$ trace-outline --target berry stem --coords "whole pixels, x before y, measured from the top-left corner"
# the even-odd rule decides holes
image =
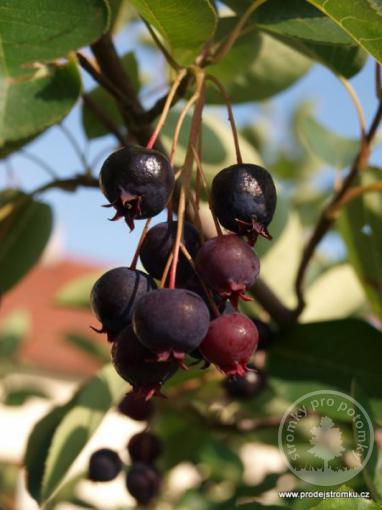
[[[195,268],[195,265],[191,255],[184,244],[181,241],[180,246],[180,248],[182,252],[193,269],[205,293],[207,297],[212,310],[215,316],[215,317],[219,317],[221,315],[219,310],[217,306],[212,297],[211,292],[207,287]]]
[[[189,99],[179,115],[176,126],[174,132],[172,145],[169,158],[170,163],[173,164],[180,133],[182,125],[183,125],[185,118],[187,114],[196,101],[199,93],[195,92],[190,99]]]
[[[203,170],[199,156],[194,147],[192,147],[194,154],[195,161],[197,166],[198,175],[200,176],[206,193],[210,211],[214,222],[217,233],[220,237],[223,233],[220,225],[216,216],[213,211],[209,188],[207,180],[205,174]]]
[[[242,165],[242,158],[240,148],[238,135],[235,121],[233,113],[231,104],[226,90],[222,83],[215,77],[211,75],[207,75],[206,78],[214,83],[215,85],[220,91],[224,99],[227,109],[228,115],[228,119],[230,123],[233,137],[236,155],[237,163]]]
[[[187,151],[184,164],[182,169],[180,194],[178,208],[178,220],[176,236],[173,251],[173,258],[171,268],[169,284],[169,288],[175,288],[177,263],[178,263],[180,246],[183,230],[186,208],[186,196],[189,192],[191,181],[194,158],[192,147],[197,143],[201,126],[204,103],[205,78],[204,71],[196,66],[194,69],[196,81],[196,90],[197,98],[193,114]]]
[[[244,13],[235,26],[232,31],[229,35],[218,47],[215,52],[213,59],[213,64],[217,63],[225,57],[235,43],[238,38],[241,34],[242,29],[250,17],[255,11],[268,0],[255,0],[248,8]]]
[[[152,149],[166,120],[173,100],[175,96],[177,90],[181,82],[187,73],[186,69],[181,69],[178,73],[173,84],[172,85],[168,94],[165,105],[164,105],[162,113],[153,133],[148,142],[146,146],[148,149]]]
[[[151,221],[152,218],[148,218],[146,221],[143,229],[136,249],[131,263],[130,265],[130,269],[135,270],[139,256],[140,250],[148,232]]]
[[[164,288],[171,265],[173,260],[173,253],[171,253],[166,263],[165,269],[164,269],[160,284],[160,288]]]

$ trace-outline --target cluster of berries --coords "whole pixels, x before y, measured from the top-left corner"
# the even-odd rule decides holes
[[[112,345],[112,359],[117,372],[131,384],[136,395],[148,399],[159,393],[162,385],[181,367],[186,368],[186,354],[212,364],[229,377],[246,375],[248,362],[259,342],[258,330],[253,321],[237,310],[239,298],[248,299],[245,293],[256,281],[260,268],[260,262],[252,247],[259,235],[270,238],[267,228],[273,216],[276,204],[276,192],[272,178],[265,168],[250,164],[236,164],[224,169],[215,176],[211,189],[211,207],[217,219],[229,232],[203,242],[203,235],[191,224],[185,221],[181,229],[181,244],[184,248],[177,259],[175,283],[167,288],[157,288],[156,280],[161,279],[170,261],[179,232],[178,221],[170,220],[152,227],[139,245],[139,257],[147,274],[132,267],[119,267],[106,272],[94,285],[91,295],[92,309],[103,326],[99,331],[106,333]],[[173,170],[167,159],[156,150],[128,146],[110,155],[103,164],[100,175],[100,187],[112,207],[116,209],[115,219],[123,217],[132,230],[136,219],[150,218],[164,209],[172,194],[175,180]]]
[[[139,505],[146,506],[158,495],[160,489],[161,477],[154,463],[162,452],[162,442],[154,433],[143,431],[132,436],[127,445],[127,449],[131,463],[126,469],[126,488]],[[88,479],[95,482],[108,482],[114,480],[125,467],[118,453],[110,449],[104,448],[98,450],[91,455],[88,470]],[[118,410],[123,414],[138,421],[146,421],[151,417],[153,409],[150,402],[137,399],[129,393],[119,404]]]

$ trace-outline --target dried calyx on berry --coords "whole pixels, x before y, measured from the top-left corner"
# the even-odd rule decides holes
[[[88,471],[88,479],[95,482],[107,482],[116,478],[122,469],[122,462],[117,452],[106,448],[95,451],[90,457]]]
[[[136,421],[148,421],[152,416],[154,411],[154,407],[152,401],[147,401],[142,398],[140,398],[134,393],[129,393],[119,402],[117,410],[122,414]]]
[[[267,228],[273,217],[275,211],[277,198],[274,182],[269,172],[263,167],[252,164],[235,164],[220,171],[214,178],[211,188],[211,194],[212,208],[214,213],[225,228],[241,235],[246,235],[252,244],[256,241],[258,234],[270,240],[271,238]]]
[[[155,395],[161,395],[160,391],[162,384],[172,376],[176,372],[178,365],[175,361],[171,360],[162,362],[158,362],[155,355],[150,350],[143,346],[136,336],[131,326],[127,326],[116,338],[112,348],[112,362],[118,374],[124,379],[132,385],[134,394],[140,398],[148,400]]]
[[[133,325],[135,333],[144,346],[156,353],[158,360],[176,359],[180,366],[184,366],[185,353],[191,352],[199,346],[207,332],[210,318],[208,308],[198,295],[185,289],[166,289],[156,290],[143,296],[136,305],[133,316]]]
[[[248,370],[245,375],[241,377],[237,376],[229,377],[224,380],[223,385],[224,388],[229,397],[236,399],[250,399],[260,394],[265,387],[266,383],[266,376],[263,370],[257,368],[252,364],[248,364]]]
[[[138,299],[143,295],[157,287],[154,280],[148,275],[140,271],[130,269],[126,267],[119,267],[108,271],[97,280],[93,287],[90,298],[92,310],[102,325],[102,328],[98,330],[94,328],[97,332],[107,333],[109,341],[113,341],[114,337],[125,327],[131,322],[134,307]]]
[[[127,446],[128,452],[133,463],[140,462],[147,464],[153,464],[162,452],[162,442],[158,436],[152,433],[148,432],[142,432],[132,436],[129,441]]]
[[[162,211],[165,207],[174,187],[174,172],[166,157],[158,151],[137,146],[127,146],[111,154],[105,161],[101,169],[99,180],[101,190],[109,202],[108,206],[116,208],[115,220],[124,217],[130,228],[134,230],[134,220],[153,217]]]
[[[140,505],[148,505],[154,498],[158,496],[160,488],[161,479],[159,474],[155,467],[141,463],[137,463],[132,465],[127,475],[126,484],[127,489],[130,493]]]
[[[153,277],[157,279],[161,279],[168,259],[172,252],[176,236],[178,225],[178,221],[160,223],[151,228],[148,232],[142,244],[140,251],[140,258],[143,265],[147,272]],[[182,241],[185,246],[192,257],[195,256],[201,245],[198,231],[191,223],[185,222],[183,228]],[[193,273],[192,267],[184,255],[180,253],[177,269],[177,282],[186,281]]]
[[[244,376],[247,370],[247,365],[258,344],[258,332],[256,327],[250,319],[244,315],[239,313],[222,315],[211,322],[206,336],[200,346],[200,350],[204,357],[218,368],[223,373],[230,376]]]
[[[237,306],[238,298],[247,299],[243,293],[254,284],[259,274],[260,268],[260,263],[257,256],[248,244],[235,234],[230,235],[222,235],[205,242],[197,254],[195,262],[195,266],[198,273],[212,290],[225,299],[229,298],[234,306]]]

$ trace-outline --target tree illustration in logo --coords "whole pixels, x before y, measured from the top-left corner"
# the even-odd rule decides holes
[[[312,439],[310,440],[310,444],[314,445],[313,448],[309,449],[309,453],[313,454],[324,462],[324,472],[329,469],[328,465],[329,461],[341,456],[345,449],[343,446],[342,438],[342,434],[339,428],[336,427],[332,419],[326,416],[321,418],[320,425],[311,429],[312,435]]]

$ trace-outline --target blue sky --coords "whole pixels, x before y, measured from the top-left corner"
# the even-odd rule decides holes
[[[110,215],[110,211],[101,207],[106,201],[99,190],[81,190],[73,194],[60,191],[51,191],[43,196],[53,206],[56,228],[62,237],[65,253],[71,256],[99,263],[112,264],[129,264],[141,229],[141,222],[137,222],[137,227],[131,235],[123,221],[110,223],[107,219]],[[278,138],[282,140],[287,126],[286,120],[297,104],[307,98],[314,100],[318,119],[333,130],[343,135],[358,136],[359,128],[354,109],[346,92],[341,84],[332,73],[317,64],[307,75],[294,86],[274,98],[272,118]],[[60,176],[68,176],[81,169],[81,162],[58,127],[53,127],[37,140],[27,147],[28,152],[34,153],[51,165]],[[5,179],[4,168],[12,169],[11,174],[16,183],[26,190],[31,190],[50,178],[42,170],[25,158],[16,155],[10,158],[7,163],[1,163],[0,185],[4,185]],[[355,77],[351,81],[361,100],[367,119],[370,119],[376,106],[374,91],[374,63],[370,60],[362,72]],[[77,105],[63,123],[83,149],[87,142],[81,126],[81,114],[80,105]],[[142,75],[163,76],[162,63],[160,59],[153,59],[149,50],[142,50],[138,55]],[[136,38],[139,34],[137,30],[119,34],[118,45],[121,52],[134,48]],[[90,144],[89,161],[100,152],[113,146],[114,140],[110,135]],[[239,122],[250,120],[258,111],[256,105],[242,105],[234,109]],[[86,76],[84,82],[86,89],[92,88],[93,82]],[[164,82],[160,79],[158,92],[164,93]],[[98,175],[100,163],[94,169],[94,173]],[[155,98],[146,93],[147,100]],[[161,221],[163,216],[156,219]]]

